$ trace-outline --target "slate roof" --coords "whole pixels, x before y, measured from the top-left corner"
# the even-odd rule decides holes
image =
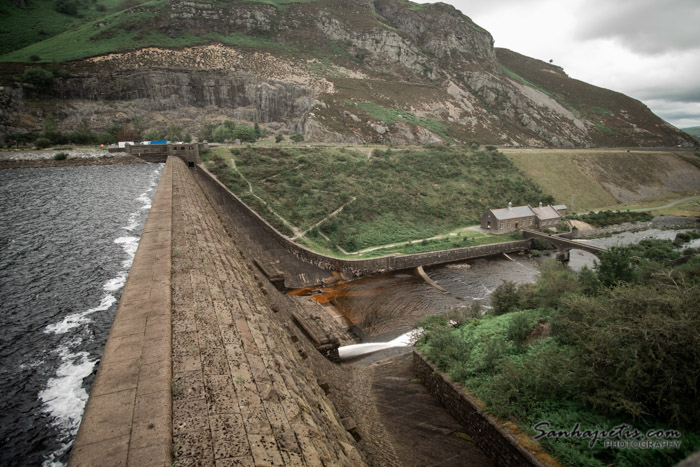
[[[558,211],[567,210],[567,206],[562,204],[560,205],[556,205],[552,206],[554,209]]]
[[[536,207],[532,209],[537,216],[541,220],[545,220],[556,219],[561,218],[561,216],[554,207],[547,205],[549,206]]]
[[[518,206],[511,209],[506,208],[496,209],[491,209],[491,211],[498,220],[505,220],[536,216],[535,212],[528,206]]]

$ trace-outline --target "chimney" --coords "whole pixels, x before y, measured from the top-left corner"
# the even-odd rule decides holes
[[[539,202],[539,207],[542,208],[543,206],[542,202]]]
[[[511,211],[512,209],[512,202],[509,201],[508,206],[508,210]]]

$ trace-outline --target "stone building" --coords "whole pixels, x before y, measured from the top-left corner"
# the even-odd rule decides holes
[[[499,209],[489,209],[482,215],[481,228],[496,234],[501,234],[524,228],[527,229],[536,229],[556,227],[561,221],[562,216],[566,211],[566,205],[550,206],[552,205],[543,206],[541,202],[539,207],[532,208],[528,205],[513,207],[509,201],[508,207]]]
[[[522,228],[537,228],[537,216],[529,205],[513,207],[510,202],[508,208],[494,209],[487,210],[482,216],[481,227],[493,233],[500,234],[510,232]]]
[[[531,208],[535,213],[537,217],[537,227],[541,229],[548,228],[556,227],[561,221],[562,216],[554,207],[550,205],[544,206],[540,202],[539,207]]]

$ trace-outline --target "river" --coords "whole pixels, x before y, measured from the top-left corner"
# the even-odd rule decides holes
[[[137,164],[131,165],[0,170],[0,243],[3,252],[0,263],[0,412],[1,465],[62,465],[66,462],[111,325],[162,170],[162,164]]]
[[[538,265],[543,259],[555,257],[553,253],[545,252],[539,259],[515,254],[478,259],[459,264],[428,268],[426,272],[446,293],[430,286],[418,277],[403,271],[362,279],[325,289],[316,297],[321,301],[330,301],[353,325],[352,329],[362,343],[386,343],[386,350],[367,358],[355,358],[355,364],[367,364],[385,357],[410,351],[407,340],[398,338],[414,329],[416,325],[426,317],[461,307],[469,307],[474,300],[486,307],[490,306],[490,294],[504,281],[511,281],[518,284],[535,282],[539,274]],[[638,232],[624,232],[603,238],[579,240],[583,243],[604,247],[636,243],[646,238],[673,239],[680,230],[650,229]],[[593,267],[596,256],[580,250],[572,250],[569,265],[573,270],[580,270],[583,266]],[[700,247],[700,238],[681,247]],[[360,347],[375,353],[381,346],[368,346]]]

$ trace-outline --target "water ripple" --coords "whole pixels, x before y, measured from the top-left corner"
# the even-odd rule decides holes
[[[161,165],[132,165],[6,170],[0,171],[0,244],[4,252],[0,257],[0,424],[0,435],[4,448],[0,453],[0,465],[62,465],[66,461],[114,315],[162,169]]]

